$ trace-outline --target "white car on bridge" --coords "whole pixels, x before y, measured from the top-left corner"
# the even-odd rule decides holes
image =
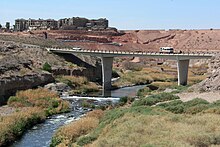
[[[173,47],[160,47],[160,53],[174,53],[174,51]]]

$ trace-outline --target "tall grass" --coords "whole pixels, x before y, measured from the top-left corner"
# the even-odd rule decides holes
[[[11,142],[15,140],[18,137],[22,135],[25,131],[27,129],[38,123],[43,121],[46,118],[44,110],[38,107],[33,107],[35,108],[25,108],[24,111],[18,112],[16,112],[10,115],[0,117],[0,146],[6,145]]]
[[[21,91],[17,92],[15,96],[10,97],[8,101],[8,105],[11,107],[19,108],[19,112],[16,112],[9,115],[4,116],[0,116],[0,146],[5,145],[15,140],[20,136],[28,129],[34,125],[38,123],[43,121],[49,115],[65,112],[67,112],[70,110],[70,106],[68,102],[61,100],[56,93],[49,91],[50,90],[40,88],[40,89],[29,90]]]
[[[44,109],[48,116],[49,115],[55,114],[57,113],[66,112],[70,110],[69,103],[66,101],[61,100],[55,92],[52,92],[46,89],[40,88],[38,89],[33,89],[22,91],[17,92],[15,96],[10,97],[8,101],[8,105],[12,107],[40,107]]]
[[[80,94],[85,93],[94,92],[99,90],[98,85],[92,82],[89,82],[87,78],[86,77],[78,76],[60,76],[56,78],[56,80],[61,82],[65,83],[73,89],[72,93],[76,94]]]
[[[135,107],[136,106],[142,106],[146,105],[147,106],[151,106],[156,104],[160,102],[168,101],[172,100],[179,99],[179,97],[174,95],[170,93],[166,93],[162,92],[164,93],[154,94],[156,95],[151,95],[147,97],[143,97],[138,100],[134,101],[135,102],[131,105]]]
[[[179,100],[175,100],[171,102],[162,104],[158,106],[154,107],[145,106],[145,105],[112,109],[101,113],[98,124],[94,125],[94,128],[90,129],[85,133],[77,133],[80,134],[70,139],[67,135],[61,139],[58,137],[56,141],[61,146],[85,146],[90,147],[97,146],[97,147],[106,146],[169,146],[173,147],[178,146],[216,146],[220,146],[220,116],[219,118],[220,110],[220,102],[210,103],[201,99],[195,99],[187,102],[183,102]],[[74,123],[72,127],[75,129],[80,124]],[[67,127],[66,129],[66,134],[71,128]],[[64,130],[61,136],[65,134]],[[181,110],[182,106],[184,110]],[[85,125],[86,129],[87,125]]]
[[[219,138],[220,140],[219,132],[220,126],[220,119],[218,115],[212,114],[197,115],[192,117],[187,115],[188,116],[180,115],[148,115],[127,113],[123,116],[119,118],[112,123],[108,124],[103,130],[97,139],[91,144],[86,146],[94,146],[99,147],[104,146],[108,147],[113,146],[168,146],[172,147],[181,146],[203,146],[220,145]]]
[[[52,139],[51,147],[59,145],[60,146],[70,146],[75,142],[77,141],[77,138],[88,133],[89,132],[93,129],[97,127],[99,123],[99,119],[101,119],[104,113],[102,110],[95,110],[91,112],[90,112],[83,118],[75,122],[73,122],[67,125],[60,128],[55,134]],[[83,140],[82,138],[80,142],[84,141]]]

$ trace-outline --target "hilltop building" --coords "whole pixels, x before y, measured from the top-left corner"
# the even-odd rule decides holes
[[[14,30],[16,31],[35,30],[55,30],[59,29],[66,30],[103,30],[108,28],[108,20],[104,18],[98,19],[94,19],[90,20],[85,18],[75,17],[71,17],[73,18],[67,18],[61,19],[57,21],[53,19],[45,19],[47,20],[41,19],[36,20],[34,19],[27,19],[29,20],[21,19],[16,19],[15,22]]]
[[[67,30],[76,29],[82,30],[84,29],[89,30],[87,29],[96,30],[100,30],[108,28],[108,20],[106,19],[100,18],[102,19],[96,19],[98,20],[94,19],[90,20],[85,18],[75,17],[71,18],[67,18],[58,20],[58,28],[61,29]]]
[[[57,21],[53,19],[46,19],[48,20],[38,19],[39,20],[31,19],[26,20],[24,19],[18,19],[16,20],[15,21],[15,31],[33,30],[46,30],[57,29]]]

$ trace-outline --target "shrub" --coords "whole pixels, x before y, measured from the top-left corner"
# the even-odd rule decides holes
[[[10,115],[0,117],[0,146],[5,146],[9,143],[15,140],[15,138],[16,138],[22,135],[26,130],[27,129],[38,123],[46,119],[44,111],[40,108],[34,107],[36,108],[26,108],[25,111],[16,112]]]
[[[134,102],[132,106],[139,106],[144,105],[151,106],[157,104],[157,103],[171,100],[179,99],[179,97],[174,95],[170,93],[159,93],[161,94],[152,95],[145,98],[141,98],[141,99]]]
[[[81,136],[86,134],[97,126],[99,122],[99,120],[93,117],[86,117],[74,122],[73,122],[67,125],[60,128],[55,134],[52,138],[52,142],[50,146],[52,146],[50,147],[56,146],[62,142],[65,142],[67,146],[70,146],[73,142],[77,141],[77,138]]]
[[[128,99],[128,97],[121,97],[119,101],[119,103],[123,105],[127,103]]]
[[[205,104],[197,104],[197,105],[189,107],[186,106],[185,110],[184,111],[185,113],[190,114],[196,114],[205,110],[209,108],[209,105]]]
[[[51,66],[47,61],[43,66],[43,68],[42,69],[46,71],[51,72],[52,70]]]
[[[202,104],[206,105],[210,103],[205,100],[199,98],[195,98],[195,99],[185,102],[184,104],[186,107],[190,107]]]
[[[61,100],[55,92],[52,92],[46,89],[40,88],[38,89],[33,89],[22,91],[17,92],[15,96],[10,97],[8,101],[8,105],[14,107],[29,107],[31,106],[36,107],[40,107],[44,109],[48,115],[51,115],[56,113],[67,112],[70,110],[68,102]]]
[[[124,65],[123,65],[126,70],[139,71],[141,71],[143,69],[143,65],[139,63],[125,62]]]
[[[137,95],[138,96],[144,97],[145,96],[151,93],[152,91],[149,87],[145,87],[142,89],[138,90]]]
[[[82,146],[83,146],[92,142],[97,139],[97,137],[89,136],[85,136],[81,137],[77,142],[77,145]]]
[[[210,107],[211,106],[207,101],[200,99],[197,98],[187,102],[183,102],[180,100],[176,100],[171,102],[158,105],[158,107],[164,108],[164,109],[173,113],[183,113],[192,114],[196,114],[200,112],[204,111]]]

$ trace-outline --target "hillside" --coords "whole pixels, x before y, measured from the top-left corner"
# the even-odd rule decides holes
[[[38,87],[55,81],[55,75],[79,75],[87,77],[100,77],[100,70],[95,67],[99,65],[96,58],[85,57],[83,56],[78,57],[72,56],[67,56],[63,55],[59,56],[55,54],[52,54],[42,47],[37,47],[29,45],[29,47],[25,47],[30,43],[35,45],[44,46],[48,44],[60,45],[61,46],[59,41],[53,40],[45,40],[41,38],[37,37],[17,36],[13,34],[0,34],[0,96],[0,106],[6,101],[8,97],[14,94],[19,90],[24,90]],[[45,63],[48,63],[51,67],[51,74],[43,69]],[[77,66],[78,63],[81,67]],[[84,62],[87,61],[88,63]]]
[[[88,49],[111,50],[123,50],[146,51],[158,51],[159,47],[164,46],[170,46],[174,47],[176,51],[182,50],[183,51],[220,51],[220,30],[214,30],[210,29],[211,30],[152,30],[142,30],[120,31],[113,30],[109,31],[93,31],[71,30],[65,30],[67,31],[59,30],[55,30],[47,31],[49,39],[50,38],[61,40],[67,40],[62,43],[69,45],[77,46]],[[33,36],[43,37],[43,31],[33,31],[31,32],[26,32],[18,33],[18,35]],[[119,47],[120,46],[108,45],[113,42],[116,42],[124,45]]]

